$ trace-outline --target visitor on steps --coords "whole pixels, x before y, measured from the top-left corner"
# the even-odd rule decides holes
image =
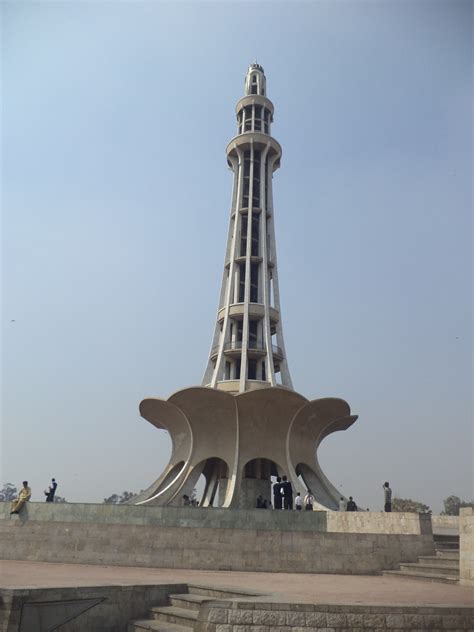
[[[383,485],[384,495],[384,511],[387,512],[391,512],[392,510],[392,505],[391,501],[392,497],[392,491],[389,485],[389,482],[385,482]]]
[[[28,481],[23,481],[23,486],[19,493],[18,497],[12,501],[10,514],[19,514],[25,503],[29,501],[31,497],[31,489],[28,485]]]

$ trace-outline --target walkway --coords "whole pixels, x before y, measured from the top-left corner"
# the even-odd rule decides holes
[[[474,589],[467,587],[447,585],[396,577],[335,575],[322,575],[189,570],[181,569],[156,569],[136,567],[103,566],[21,561],[0,561],[0,588],[32,588],[173,583],[196,583],[235,589],[257,591],[269,596],[264,601],[281,600],[281,594],[290,602],[325,604],[351,604],[432,606],[474,606]]]

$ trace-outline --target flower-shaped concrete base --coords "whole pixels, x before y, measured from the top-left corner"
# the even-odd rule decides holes
[[[156,398],[145,398],[140,405],[140,414],[156,427],[169,431],[172,441],[172,454],[168,465],[161,476],[133,502],[137,504],[181,505],[183,494],[190,495],[202,473],[206,480],[204,492],[200,501],[200,506],[254,507],[258,494],[270,500],[272,476],[286,475],[296,491],[303,493],[309,488],[322,508],[336,509],[341,495],[321,471],[316,454],[319,444],[329,433],[347,429],[358,417],[350,414],[350,406],[343,399],[327,398],[310,401],[294,391],[283,388],[266,388],[234,395],[215,389],[203,387],[191,387],[173,394],[167,401]]]

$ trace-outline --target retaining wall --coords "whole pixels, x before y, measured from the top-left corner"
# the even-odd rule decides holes
[[[444,632],[449,629],[455,631],[474,630],[474,608],[464,607],[449,608],[439,607],[406,607],[343,605],[322,605],[271,603],[253,603],[238,601],[218,601],[202,604],[199,614],[198,621],[194,629],[197,632],[271,632],[276,630],[302,632],[343,632],[369,630],[373,632],[392,631],[420,632],[424,630]]]
[[[187,584],[171,584],[167,585],[142,585],[50,588],[36,589],[0,589],[0,632],[17,632],[22,618],[22,609],[25,605],[38,610],[30,618],[36,621],[30,629],[39,630],[52,629],[57,616],[61,616],[62,602],[67,601],[88,600],[98,599],[102,601],[60,628],[64,632],[126,632],[130,619],[146,618],[150,607],[168,604],[168,594],[187,592]]]
[[[459,527],[460,537],[460,585],[474,586],[474,508],[461,508],[460,513]]]
[[[439,515],[432,515],[432,526],[434,534],[447,535],[457,535],[459,532],[459,516]]]
[[[365,574],[396,568],[400,562],[416,561],[418,556],[434,554],[430,517],[412,514],[340,514],[328,512],[292,512],[265,510],[234,510],[179,507],[148,507],[96,505],[28,503],[20,515],[10,516],[7,503],[0,510],[0,558],[18,560],[217,570]]]

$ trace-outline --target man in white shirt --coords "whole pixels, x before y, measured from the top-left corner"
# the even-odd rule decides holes
[[[300,493],[299,492],[296,494],[295,501],[295,506],[296,510],[301,511],[302,508],[303,500]]]
[[[341,512],[345,512],[346,510],[346,504],[343,497],[341,497],[339,501],[339,511]]]

